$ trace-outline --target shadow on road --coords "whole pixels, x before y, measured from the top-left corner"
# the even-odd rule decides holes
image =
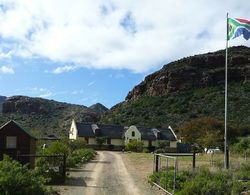
[[[111,162],[109,161],[103,161],[93,160],[87,163],[98,163],[107,164],[111,164]]]
[[[93,170],[85,170],[81,168],[72,168],[68,171],[71,172],[93,172]]]

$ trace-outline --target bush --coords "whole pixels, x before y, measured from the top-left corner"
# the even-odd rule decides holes
[[[80,163],[84,163],[90,161],[96,154],[96,152],[92,149],[80,149],[78,150],[73,151],[71,155],[70,154],[68,158],[67,159],[67,167],[77,167]]]
[[[38,173],[44,177],[47,183],[59,183],[64,181],[63,170],[63,161],[62,157],[41,157],[36,160],[36,169]],[[63,141],[57,141],[55,142],[54,142],[47,148],[40,150],[40,154],[43,155],[66,155],[67,158],[70,153],[70,150],[68,144],[67,144]]]
[[[176,187],[175,185],[176,192],[175,194],[185,195],[202,194],[239,194],[250,189],[250,183],[249,179],[250,179],[249,173],[250,169],[250,165],[244,163],[239,169],[233,170],[219,170],[216,172],[211,172],[208,168],[203,168],[199,169],[194,172],[182,171],[177,174],[176,179]],[[149,183],[158,182],[161,186],[169,191],[173,190],[172,189],[172,185],[173,179],[174,169],[170,167],[167,174],[165,168],[158,172],[156,172],[149,176]]]
[[[9,157],[5,155],[3,161],[0,161],[0,194],[11,195],[41,195],[45,193],[46,189],[44,185],[45,181],[43,177],[39,176],[35,171],[31,170],[28,169],[27,166],[23,166],[18,162],[13,160]]]
[[[69,147],[71,151],[72,151],[85,148],[86,144],[86,141],[81,139],[77,139],[75,140],[69,140]]]
[[[250,138],[248,137],[244,137],[246,138],[242,138],[237,141],[232,147],[232,151],[235,153],[238,153],[247,155],[248,154],[249,156],[250,152]]]
[[[132,141],[128,143],[125,147],[126,150],[136,152],[142,152],[143,148],[143,144],[144,145],[142,141],[132,140]]]

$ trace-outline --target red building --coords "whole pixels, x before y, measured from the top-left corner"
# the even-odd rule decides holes
[[[34,157],[20,156],[23,155],[33,155],[35,154],[36,146],[36,138],[33,137],[30,133],[19,126],[19,124],[14,121],[9,121],[1,127],[0,128],[0,160],[2,160],[4,154],[8,155],[12,158],[18,161],[23,164],[27,164],[27,163],[31,166],[29,167],[34,167]]]

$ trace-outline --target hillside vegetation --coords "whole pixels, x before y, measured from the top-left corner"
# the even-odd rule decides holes
[[[73,118],[78,121],[83,122],[96,122],[99,118],[98,114],[92,110],[84,106],[77,105],[59,102],[53,100],[49,100],[40,98],[34,98],[23,96],[15,96],[7,98],[4,102],[2,106],[3,106],[2,113],[0,113],[0,123],[1,125],[5,123],[10,120],[14,120],[19,123],[22,127],[31,131],[34,135],[38,136],[42,136],[50,134],[63,135],[68,135],[68,131],[70,127]]]
[[[128,94],[125,101],[120,103],[115,106],[101,118],[101,123],[107,123],[127,125],[137,125],[157,127],[162,126],[166,127],[169,125],[177,129],[183,124],[196,118],[211,117],[223,121],[224,119],[224,98],[225,50],[198,55],[181,59],[163,66],[163,68],[144,78],[146,79],[133,88]],[[250,48],[241,46],[239,47],[233,47],[229,49],[229,63],[228,74],[229,78],[228,95],[228,119],[229,125],[236,127],[243,134],[249,133],[250,125]]]
[[[224,86],[222,86],[197,89],[181,92],[172,93],[167,96],[143,96],[133,101],[125,102],[122,104],[118,105],[110,112],[102,117],[101,122],[106,123],[128,125],[137,124],[135,125],[151,126],[156,127],[161,126],[165,127],[169,125],[173,127],[178,127],[183,123],[199,117],[213,117],[224,121]],[[250,127],[250,82],[245,83],[230,83],[228,90],[228,120],[231,125],[235,125],[241,128]]]

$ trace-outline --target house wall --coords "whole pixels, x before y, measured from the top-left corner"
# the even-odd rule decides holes
[[[77,138],[77,134],[78,134],[75,121],[73,118],[72,122],[69,133],[69,139],[71,139],[76,140]]]
[[[135,140],[133,139],[140,141],[141,141],[141,134],[138,130],[136,126],[132,125],[134,126],[130,126],[125,133],[125,144],[129,143],[130,140]],[[132,136],[132,132],[136,133],[134,134],[136,135]]]
[[[156,141],[152,141],[152,146],[158,147],[159,146],[159,142],[164,142],[169,140],[154,140]],[[170,143],[169,147],[172,148],[177,148],[177,141],[170,141]]]
[[[89,143],[87,144],[92,145],[97,145],[96,140],[96,138],[91,138],[93,137],[89,138]]]
[[[177,141],[170,141],[170,147],[173,148],[177,148]]]
[[[0,160],[2,159],[4,154],[5,154],[16,160],[18,160],[20,163],[25,164],[30,163],[30,164],[32,168],[34,164],[34,157],[18,157],[18,155],[31,154],[35,154],[35,139],[31,137],[25,132],[13,123],[9,124],[8,124],[0,129]],[[16,148],[6,148],[6,142],[7,136],[15,136],[17,137],[16,144]]]
[[[124,139],[111,139],[111,144],[117,146],[123,146],[124,144]]]
[[[149,147],[149,140],[142,140],[144,145],[144,147]]]

